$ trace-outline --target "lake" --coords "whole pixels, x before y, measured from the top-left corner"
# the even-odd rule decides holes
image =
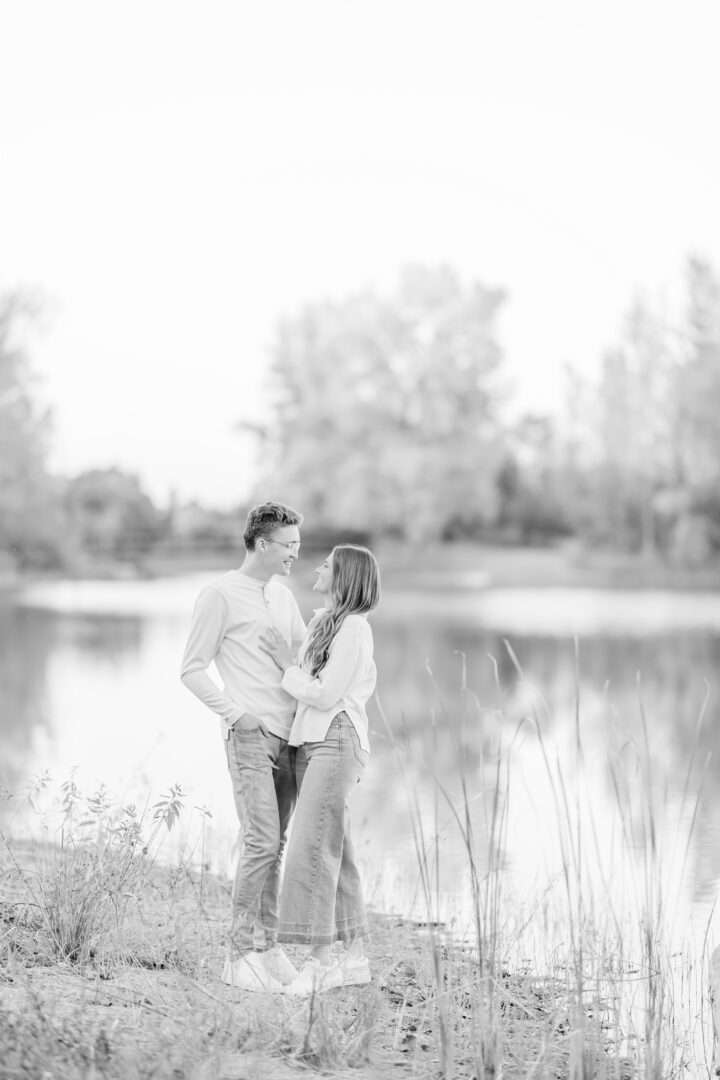
[[[680,921],[707,922],[720,878],[720,754],[714,754],[719,717],[715,686],[720,665],[720,594],[489,588],[470,576],[465,584],[455,576],[449,588],[386,590],[382,606],[372,617],[379,675],[378,700],[370,710],[373,753],[366,776],[354,795],[352,818],[369,900],[377,907],[442,918],[468,918],[470,889],[466,847],[455,816],[471,823],[473,858],[481,875],[501,869],[514,904],[556,876],[564,858],[574,857],[598,887],[621,893],[631,888],[623,846],[646,860],[648,830],[658,831],[658,870],[671,885]],[[224,873],[237,830],[217,720],[179,683],[178,670],[193,601],[213,573],[149,581],[43,583],[0,601],[0,784],[15,793],[47,769],[58,784],[72,775],[88,795],[103,782],[115,803],[152,803],[177,782],[186,793],[185,825],[177,834],[196,863],[201,857]],[[292,585],[307,618],[315,599],[299,578]],[[708,683],[712,689],[703,722],[697,727]],[[21,827],[32,830],[40,817],[27,812]],[[423,889],[418,847],[430,874]],[[18,799],[4,805],[6,825]],[[693,842],[684,841],[694,816]],[[499,775],[502,799],[493,801]]]

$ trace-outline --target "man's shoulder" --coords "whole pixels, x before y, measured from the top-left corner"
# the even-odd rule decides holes
[[[207,602],[221,602],[230,607],[234,607],[238,604],[244,604],[253,599],[256,592],[260,596],[262,592],[261,587],[257,587],[249,578],[238,570],[230,570],[208,582],[198,595]]]
[[[237,584],[238,570],[230,570],[206,583],[201,593],[213,592],[225,595]]]

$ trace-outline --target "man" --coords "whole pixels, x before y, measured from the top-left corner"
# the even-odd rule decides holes
[[[273,580],[275,575],[289,575],[300,548],[301,515],[281,503],[267,502],[250,510],[244,532],[246,555],[240,568],[227,573],[202,590],[196,603],[181,669],[182,683],[220,717],[228,764],[243,841],[233,889],[233,912],[228,953],[222,976],[225,982],[249,990],[278,992],[297,975],[295,969],[276,942],[281,858],[289,821],[296,801],[293,750],[287,743],[297,703],[281,687],[282,670],[259,647],[260,634],[272,626],[278,627],[294,654],[306,630],[293,594],[285,585]],[[224,685],[221,691],[207,672],[213,660]]]

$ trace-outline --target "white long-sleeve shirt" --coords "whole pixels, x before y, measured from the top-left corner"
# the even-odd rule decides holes
[[[321,612],[316,613],[308,628],[308,635],[298,654],[297,663],[285,670],[281,686],[299,702],[289,741],[293,745],[324,740],[334,716],[343,710],[347,713],[358,734],[361,747],[369,753],[368,722],[365,706],[374,691],[376,682],[376,668],[373,658],[373,635],[365,615],[351,614],[346,617],[331,643],[327,662],[318,675],[313,677],[302,666],[310,634]]]
[[[232,725],[246,712],[264,721],[269,731],[284,739],[289,737],[297,702],[281,686],[282,673],[270,656],[259,648],[261,632],[273,626],[278,628],[294,653],[305,636],[305,625],[292,592],[284,585],[273,580],[266,583],[234,569],[217,579],[201,591],[196,603],[181,669],[181,680],[205,705],[220,716],[223,734],[227,738]],[[221,689],[207,672],[213,661],[223,682]]]

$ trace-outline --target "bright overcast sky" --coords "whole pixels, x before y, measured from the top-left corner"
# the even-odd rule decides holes
[[[255,474],[250,447],[233,429],[237,419],[260,415],[266,399],[267,348],[277,318],[311,301],[390,281],[405,262],[451,263],[465,276],[508,290],[500,328],[509,365],[530,405],[552,408],[564,361],[591,372],[636,291],[675,298],[685,256],[695,250],[720,265],[720,4],[715,0],[474,0],[0,0],[0,288],[33,287],[45,298],[45,327],[31,348],[55,416],[53,465],[65,471],[115,464],[138,473],[153,496],[164,501],[169,493],[229,507],[246,494]]]

